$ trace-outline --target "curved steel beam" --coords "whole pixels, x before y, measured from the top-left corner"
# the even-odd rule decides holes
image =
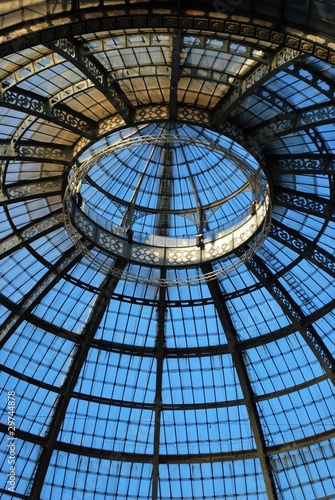
[[[74,111],[63,104],[54,104],[52,98],[48,99],[32,92],[17,88],[3,89],[0,88],[0,103],[2,106],[17,110],[17,111],[39,117],[44,120],[52,122],[74,132],[76,135],[80,135],[90,139],[94,138],[96,131],[96,123],[83,115]]]
[[[335,360],[331,353],[323,341],[319,334],[315,331],[311,325],[305,326],[307,324],[306,317],[303,313],[300,308],[292,298],[290,294],[272,273],[263,260],[254,254],[245,264],[249,271],[257,277],[265,288],[276,301],[291,321],[296,330],[300,333],[304,340],[311,350],[330,380],[335,384]],[[235,252],[238,255],[240,251]]]
[[[207,285],[213,298],[215,307],[226,336],[229,348],[243,393],[245,403],[253,433],[254,438],[266,488],[268,500],[278,500],[274,477],[269,458],[258,410],[254,393],[248,375],[247,370],[240,346],[239,339],[233,324],[230,313],[227,306],[222,297],[221,289],[217,280],[207,281]],[[208,264],[202,266],[204,275],[212,270],[212,266]]]
[[[62,425],[70,399],[88,353],[97,330],[104,314],[108,307],[112,295],[118,282],[117,278],[110,274],[106,278],[101,288],[101,292],[92,308],[91,313],[87,321],[81,336],[81,342],[78,346],[70,367],[54,410],[53,418],[50,424],[49,431],[39,459],[30,496],[31,500],[40,500],[40,496],[44,481],[57,440],[58,435]],[[121,271],[125,268],[126,262],[121,259],[114,264]]]
[[[335,114],[335,106],[334,102],[329,102],[311,106],[288,113],[279,114],[272,119],[260,125],[244,129],[248,141],[250,145],[261,145],[265,146],[268,142],[285,135],[301,131],[307,131],[312,127],[319,127],[334,122]]]
[[[54,51],[62,56],[73,64],[84,75],[93,82],[96,88],[105,96],[115,109],[125,121],[127,123],[132,122],[131,118],[133,107],[131,103],[125,94],[121,89],[120,85],[111,75],[94,55],[90,53],[89,49],[72,37],[70,38],[62,38],[55,41],[49,45]]]
[[[307,193],[276,185],[273,190],[274,197],[273,198],[273,203],[277,205],[285,207],[289,209],[327,219],[334,220],[335,216],[335,208],[333,205],[331,200],[311,193]]]
[[[71,147],[60,144],[35,141],[26,141],[20,140],[16,142],[9,140],[0,140],[0,160],[32,161],[59,164],[67,164],[72,160],[73,152]]]
[[[57,195],[60,195],[62,191],[63,178],[59,176],[44,178],[38,181],[23,182],[18,184],[11,184],[2,188],[2,192],[0,192],[0,206],[6,204],[17,203],[22,201],[24,202],[28,200]]]
[[[218,17],[214,2],[200,5],[206,9],[200,17],[194,9],[194,2],[183,4],[183,10],[177,13],[167,3],[167,9],[163,12],[161,3],[152,2],[145,11],[136,11],[136,4],[124,4],[121,11],[113,9],[110,5],[87,9],[83,8],[72,12],[65,11],[56,16],[50,16],[47,12],[40,18],[29,20],[29,16],[25,16],[13,26],[7,28],[7,38],[0,46],[0,57],[22,50],[33,45],[51,43],[56,39],[93,32],[104,32],[110,30],[136,29],[175,28],[208,32],[245,37],[257,44],[261,42],[260,46],[264,48],[263,42],[286,46],[299,51],[308,55],[313,55],[325,61],[334,62],[335,52],[332,39],[326,35],[321,39],[312,39],[307,31],[302,31],[301,24],[296,24],[297,30],[292,32],[293,21],[289,27],[284,23],[279,26],[277,17],[250,16],[250,12],[241,19],[228,17],[222,18]],[[45,29],[35,30],[30,29],[40,21],[40,27],[44,23]],[[81,12],[90,12],[86,19],[81,18]],[[155,10],[157,6],[161,11],[159,16]],[[95,12],[97,17],[92,18]]]
[[[132,463],[153,463],[152,455],[122,452],[116,452],[79,445],[71,445],[58,441],[56,441],[54,450],[69,452],[69,447],[71,453],[79,455],[102,459],[124,461]],[[206,463],[232,461],[250,458],[258,458],[257,449],[245,450],[206,454],[205,453],[188,455],[160,455],[161,459],[160,463],[165,464],[198,463]],[[333,429],[316,435],[312,435],[298,440],[286,442],[282,444],[268,447],[268,452],[269,456],[303,449],[309,446],[324,442],[329,446],[329,441],[335,437],[335,430]],[[40,446],[45,446],[46,440],[45,438],[17,429],[16,432],[18,438],[28,442],[34,443]],[[8,434],[8,428],[2,423],[0,423],[0,431],[4,434]],[[32,500],[31,496],[22,495],[20,497]]]
[[[63,226],[63,214],[62,209],[59,209],[46,216],[39,219],[35,219],[35,221],[24,226],[19,229],[18,232],[11,234],[0,241],[0,260],[6,257],[15,251],[20,247],[34,241],[42,236],[47,234]]]
[[[165,348],[165,354],[166,358],[176,358],[180,357],[187,358],[209,356],[217,356],[226,354],[230,352],[227,343],[217,345],[213,345],[201,348]],[[155,349],[151,347],[146,347],[130,345],[102,340],[95,339],[92,343],[92,347],[105,351],[115,352],[121,354],[149,357],[154,356]],[[257,347],[287,336],[295,330],[294,326],[290,325],[252,339],[241,341],[240,346],[244,352],[251,348]],[[31,314],[29,316],[29,322],[40,328],[76,343],[79,342],[78,336],[62,328],[56,326]],[[316,311],[313,311],[305,317],[303,324],[306,328],[311,326],[315,321],[329,313],[335,307],[335,299]],[[18,312],[19,307],[4,297],[0,295],[0,302],[13,312]],[[222,293],[222,299],[226,301],[234,299],[235,295]],[[113,293],[112,300],[119,300],[118,294]],[[157,308],[158,302],[153,303],[145,302],[147,304]],[[65,279],[69,279],[69,275],[65,275]],[[167,301],[167,307],[169,307],[169,301]],[[193,306],[189,302],[187,306]],[[91,292],[98,293],[98,290]]]
[[[315,265],[335,279],[335,256],[331,254],[315,243],[317,242],[309,240],[297,231],[285,225],[274,219],[273,218],[269,235],[273,238],[299,254],[300,259],[304,258],[311,261]],[[308,296],[304,302],[309,303]]]
[[[160,287],[159,290],[158,319],[157,326],[156,349],[157,366],[156,371],[156,384],[154,406],[155,417],[154,426],[153,460],[152,483],[152,500],[157,500],[159,492],[159,474],[160,452],[161,423],[162,403],[163,366],[165,355],[165,328],[167,307],[166,306],[166,297],[167,291],[165,287]],[[161,275],[162,280],[166,278],[166,270],[162,268]]]
[[[217,126],[227,118],[236,106],[239,103],[243,101],[257,89],[273,76],[277,72],[294,63],[301,55],[299,51],[286,47],[282,47],[272,54],[268,63],[261,62],[251,69],[240,82],[239,87],[230,90],[230,92],[221,99],[212,112],[210,122],[212,126]]]
[[[252,458],[258,458],[258,451],[254,449],[236,452],[236,451],[217,453],[205,453],[189,455],[188,454],[182,455],[161,455],[160,464],[166,464],[199,463],[205,463],[231,461]],[[136,463],[152,463],[151,455],[113,452],[109,450],[104,450],[77,445],[71,445],[71,452],[75,454],[103,459],[124,461]],[[335,429],[315,435],[313,435],[294,441],[286,442],[283,444],[272,446],[267,448],[267,452],[269,456],[295,450],[300,450],[324,441],[329,448],[329,441],[335,437]],[[57,442],[55,448],[64,451],[69,452],[69,447],[68,443]]]
[[[335,154],[313,154],[303,153],[300,154],[267,155],[265,163],[267,172],[273,171],[277,174],[300,174],[304,175],[309,174],[318,174],[335,175]]]
[[[174,29],[172,35],[172,45],[171,50],[172,54],[171,59],[170,91],[169,106],[169,119],[176,120],[177,112],[178,90],[178,84],[180,77],[181,68],[180,67],[180,61],[182,42],[182,30],[178,29]]]

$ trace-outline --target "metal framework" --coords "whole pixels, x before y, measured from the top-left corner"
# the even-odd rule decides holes
[[[73,266],[81,256],[76,250],[71,249],[67,254],[62,257],[57,264],[56,268],[52,268],[41,280],[24,300],[21,301],[19,309],[11,314],[2,325],[0,337],[1,345],[8,339],[11,334],[18,326],[18,324],[24,320],[24,315],[31,311],[39,299],[47,293],[69,268]]]
[[[214,109],[212,113],[211,122],[214,125],[218,125],[229,117],[230,113],[233,111],[235,103],[240,99],[245,99],[259,88],[264,82],[281,69],[284,69],[300,57],[300,53],[293,49],[285,47],[270,56],[270,59],[267,63],[261,62],[247,74],[241,82],[239,82],[239,87],[232,90],[229,96],[225,97]]]
[[[335,173],[335,158],[333,154],[313,155],[314,154],[291,155],[284,155],[286,154],[278,156],[268,156],[268,163],[269,167],[275,168],[279,174],[288,173],[317,174],[322,173],[332,175]]]
[[[287,189],[276,190],[275,195],[276,202],[278,205],[286,207],[292,209],[299,209],[301,212],[312,213],[317,217],[332,218],[334,217],[331,201],[319,196],[311,194],[299,194],[294,189]]]
[[[282,306],[283,308],[292,320],[292,323],[303,337],[307,344],[308,344],[326,373],[328,373],[334,384],[335,382],[335,360],[322,340],[312,327],[304,327],[304,315],[299,307],[279,282],[272,279],[271,273],[267,268],[266,264],[255,256],[247,262],[247,264],[257,276],[264,284],[264,285]]]
[[[60,144],[59,145],[55,144],[51,145],[40,142],[24,141],[18,141],[14,143],[13,141],[0,141],[0,160],[10,160],[33,161],[42,161],[52,163],[69,163],[72,159],[72,148]]]
[[[169,119],[175,119],[177,116],[177,104],[178,96],[177,98],[178,86],[178,82],[180,78],[180,57],[181,45],[182,41],[181,39],[182,35],[182,31],[180,30],[174,30],[172,36],[172,47],[171,70],[170,97],[169,100]]]
[[[101,293],[97,298],[89,319],[81,337],[81,342],[76,351],[71,364],[65,383],[63,384],[61,393],[57,402],[47,441],[44,445],[36,473],[33,487],[30,496],[32,500],[39,500],[45,476],[47,472],[49,462],[61,427],[63,423],[63,419],[79,375],[97,329],[106,309],[109,305],[110,298],[117,284],[117,280],[114,276],[110,275],[106,279],[101,288]],[[121,260],[115,264],[120,269],[124,268],[126,262]]]
[[[159,474],[161,431],[162,394],[163,376],[163,366],[165,354],[165,336],[166,312],[166,288],[161,286],[159,293],[158,314],[156,348],[157,367],[156,370],[156,383],[154,405],[155,418],[154,427],[153,459],[153,470],[152,475],[153,479],[152,484],[152,500],[157,500],[159,492]],[[163,269],[161,278],[166,279],[165,271]]]
[[[247,131],[250,144],[256,143],[257,145],[261,144],[265,144],[269,141],[284,135],[297,132],[301,130],[310,130],[312,127],[325,125],[333,122],[335,114],[335,107],[332,102],[325,105],[323,104],[307,108],[291,113],[286,113],[268,121],[268,123],[260,125],[259,127],[254,127],[249,131]]]
[[[30,114],[48,121],[52,121],[57,124],[78,134],[79,133],[85,137],[92,139],[95,134],[95,123],[64,105],[53,104],[52,100],[41,97],[39,94],[16,89],[5,89],[0,91],[0,101],[1,105],[21,112],[25,112],[29,111]]]
[[[148,135],[131,137],[111,145],[90,158],[74,169],[70,174],[69,183],[64,196],[64,214],[65,226],[72,240],[79,250],[96,266],[108,269],[110,265],[105,263],[105,255],[99,260],[95,251],[89,252],[81,240],[81,236],[100,248],[103,252],[115,256],[127,256],[128,260],[154,266],[187,266],[221,257],[242,245],[256,235],[252,245],[244,257],[222,266],[219,270],[204,277],[200,275],[193,280],[216,279],[218,274],[225,274],[244,262],[261,244],[267,234],[271,218],[271,213],[268,186],[260,170],[256,171],[234,153],[217,143],[200,138],[191,138],[168,134],[158,136]],[[204,237],[201,246],[195,237],[183,237],[179,243],[177,238],[167,236],[168,218],[171,211],[169,200],[172,196],[172,180],[169,173],[172,167],[171,159],[169,155],[175,147],[181,147],[185,145],[195,145],[204,150],[204,154],[214,151],[223,157],[233,161],[237,168],[246,179],[243,189],[252,191],[252,212],[249,204],[245,213],[229,223],[228,228],[218,227],[214,236]],[[140,209],[140,216],[148,209],[136,206],[136,198],[150,161],[149,157],[141,174],[129,203],[117,198],[115,200],[119,207],[125,204],[125,208],[120,226],[116,226],[112,220],[112,229],[108,228],[111,223],[102,218],[97,222],[91,219],[89,201],[83,200],[84,210],[73,201],[76,196],[82,196],[77,186],[82,183],[89,174],[91,169],[102,162],[102,160],[125,150],[137,152],[136,148],[144,144],[154,145],[150,156],[152,156],[156,146],[161,144],[164,149],[163,171],[160,183],[158,208],[152,211],[158,219],[159,232],[158,237],[146,235],[144,243],[140,235],[133,231],[130,242],[123,226],[129,226],[127,231],[132,230],[131,224],[134,211]],[[202,207],[191,175],[189,175],[196,204],[198,233],[202,233],[204,221],[203,215],[210,207]],[[169,280],[162,279],[154,279],[155,283],[169,284]],[[140,275],[131,277],[135,281],[148,280]],[[215,205],[223,204],[226,200],[216,200]],[[113,194],[106,193],[113,200]],[[180,282],[187,284],[188,279]],[[130,278],[130,273],[123,276]],[[183,214],[182,209],[177,215]],[[172,284],[178,283],[173,279]],[[151,238],[148,244],[147,238]]]
[[[57,177],[53,178],[49,178],[39,182],[35,182],[29,181],[25,184],[22,183],[17,185],[18,186],[13,185],[7,188],[5,193],[0,193],[0,206],[4,204],[12,203],[16,203],[17,199],[24,200],[35,199],[41,197],[56,195],[60,195],[62,191],[62,184],[63,180],[62,177]]]
[[[238,340],[238,336],[231,320],[228,308],[221,298],[221,292],[220,287],[217,282],[209,282],[209,285],[219,317],[224,329],[227,340],[229,350],[235,363],[244,398],[244,404],[246,405],[259,458],[266,488],[267,496],[269,500],[276,500],[278,497],[276,490],[275,481],[266,449],[266,445],[257,407],[245,364]],[[211,270],[205,267],[204,274],[208,274]]]
[[[57,39],[52,45],[53,50],[57,52],[73,63],[84,75],[92,81],[96,88],[98,88],[114,107],[117,112],[128,122],[131,114],[131,104],[120,88],[118,83],[112,79],[109,72],[105,70],[103,66],[96,60],[94,56],[86,51],[84,47],[73,38],[71,39]]]
[[[61,210],[55,212],[47,217],[44,217],[23,227],[18,233],[6,237],[0,241],[0,258],[4,258],[17,250],[17,248],[29,242],[32,242],[36,239],[49,233],[62,226],[63,226],[63,214]]]
[[[335,276],[335,259],[333,255],[316,245],[316,242],[313,242],[302,236],[299,232],[292,229],[288,229],[282,224],[278,222],[272,224],[270,228],[270,236],[280,241],[285,241],[286,245],[293,250],[299,252],[299,255],[311,261],[316,265],[323,269],[332,276]]]

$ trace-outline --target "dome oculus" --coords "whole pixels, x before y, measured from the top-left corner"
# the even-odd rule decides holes
[[[182,267],[198,265],[204,262],[221,259],[251,241],[247,254],[253,253],[260,244],[268,229],[270,217],[270,200],[268,183],[263,171],[256,161],[243,147],[226,137],[205,129],[175,124],[162,124],[131,131],[120,138],[108,137],[99,149],[71,170],[64,200],[66,227],[72,239],[82,252],[96,263],[96,253],[87,250],[87,243],[83,244],[82,237],[105,255],[125,258],[129,261],[150,266]],[[231,260],[228,265],[221,268],[221,272],[227,272],[232,265]],[[233,267],[243,260],[240,255]]]

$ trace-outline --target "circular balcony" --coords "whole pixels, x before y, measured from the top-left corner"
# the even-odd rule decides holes
[[[246,247],[238,259],[229,260],[220,272],[226,272],[248,258],[259,246],[268,229],[270,217],[270,195],[267,180],[261,167],[249,153],[231,140],[203,129],[201,135],[197,129],[174,125],[167,130],[164,124],[158,133],[152,126],[140,133],[132,133],[123,139],[107,144],[102,144],[100,149],[73,168],[70,174],[64,200],[64,212],[67,230],[80,251],[93,261],[97,260],[97,249],[105,256],[120,257],[137,264],[148,266],[182,267],[195,266],[230,255],[237,249]]]

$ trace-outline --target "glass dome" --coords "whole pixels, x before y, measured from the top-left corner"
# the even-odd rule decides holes
[[[85,210],[96,221],[106,226],[112,224],[122,227],[132,227],[136,232],[186,238],[199,232],[215,230],[219,227],[228,225],[250,208],[253,198],[258,198],[259,183],[257,177],[259,165],[248,152],[230,139],[206,129],[189,125],[164,123],[145,126],[140,130],[132,129],[126,133],[131,137],[121,139],[119,133],[105,139],[107,146],[75,168],[72,173],[81,185],[80,192],[85,205]],[[86,174],[84,178],[78,179],[82,173]]]
[[[0,143],[1,164],[0,235],[1,372],[1,497],[5,500],[93,499],[130,500],[327,500],[335,497],[335,281],[334,140],[335,50],[332,1],[311,0],[298,5],[287,0],[184,2],[119,0],[15,1],[0,3],[1,112]]]
[[[225,274],[254,254],[268,233],[271,219],[269,184],[260,166],[245,149],[223,136],[198,127],[167,123],[145,126],[140,130],[127,131],[125,139],[114,133],[112,137],[108,136],[104,148],[100,142],[98,152],[73,167],[70,172],[64,199],[64,216],[65,226],[75,245],[92,265],[113,274],[114,262],[105,256],[120,257],[152,267],[187,267],[210,261],[220,261],[220,274]],[[250,246],[242,258],[241,253],[233,264],[229,261],[225,262],[223,257],[244,246],[247,241]],[[153,280],[140,273],[133,275],[123,272],[120,277],[153,284]],[[190,284],[189,280],[169,281],[165,279],[159,281],[155,278],[154,284]],[[197,276],[197,281],[218,276],[214,272]],[[97,257],[97,249],[103,252],[102,258]]]

